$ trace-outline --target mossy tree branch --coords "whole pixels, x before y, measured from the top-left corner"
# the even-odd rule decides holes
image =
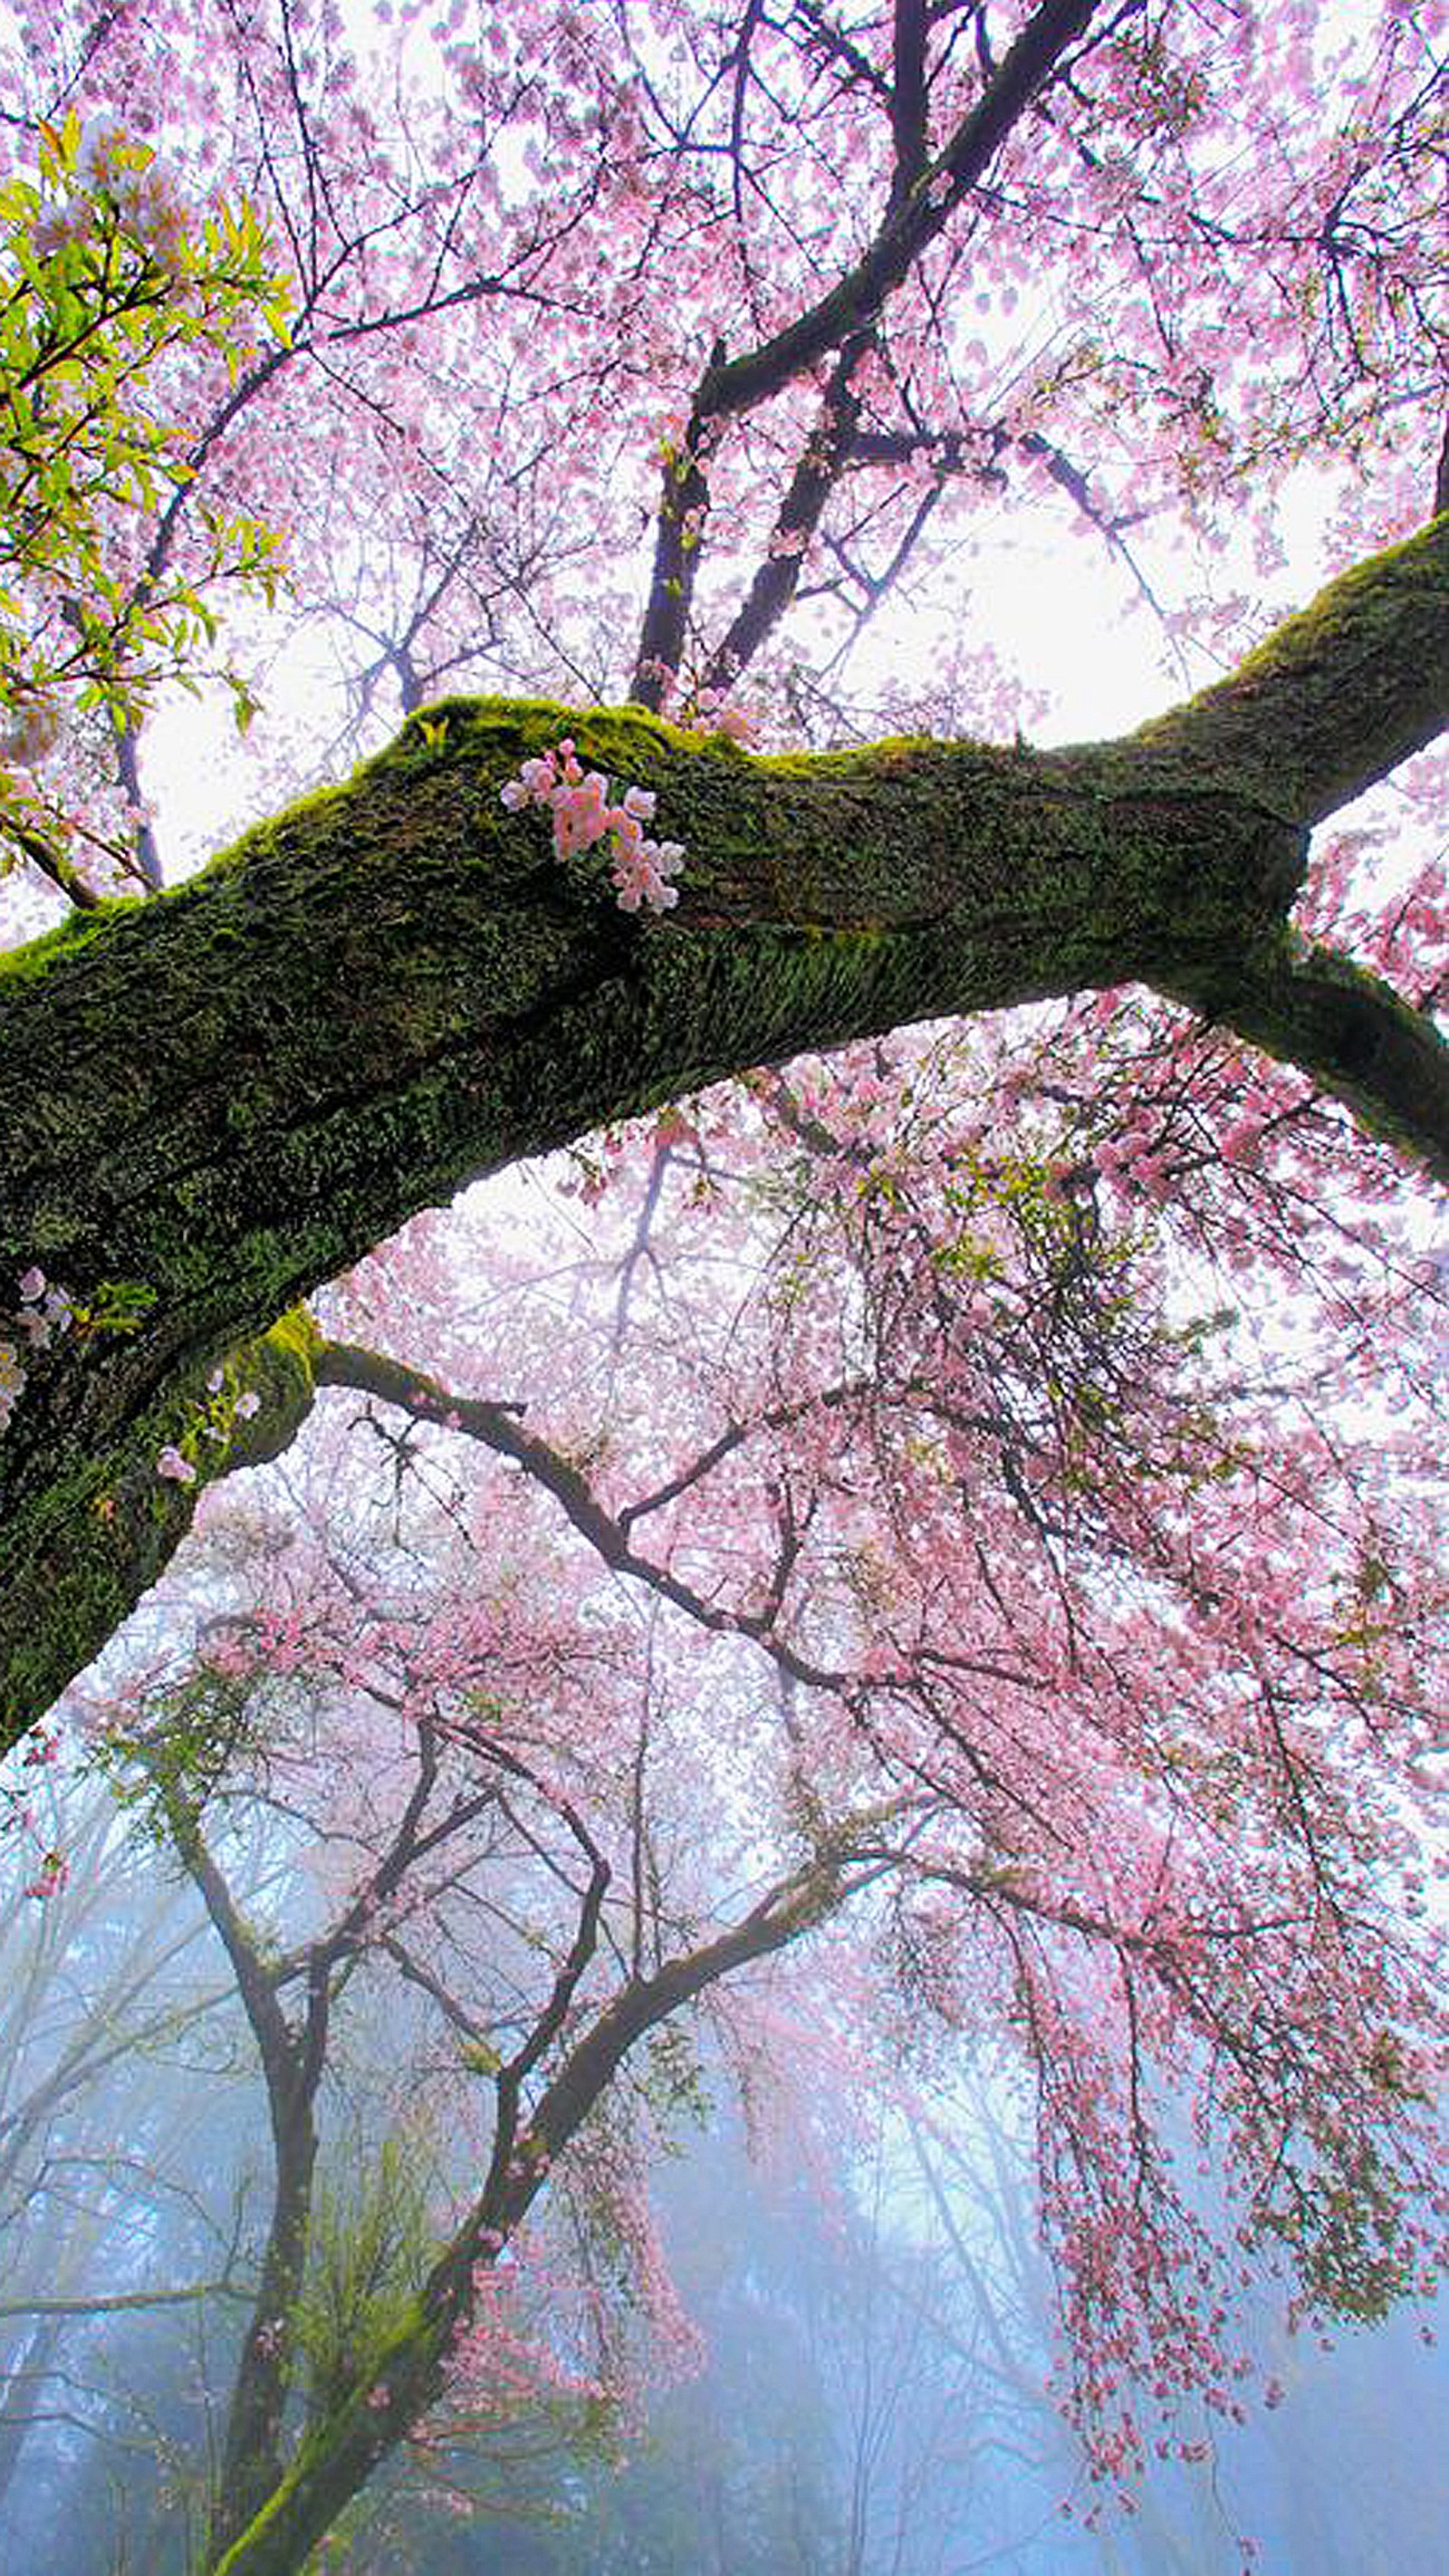
[[[1138,737],[1165,749],[1180,744],[1192,761],[1234,774],[1266,807],[1311,828],[1358,796],[1437,735],[1449,719],[1449,511],[1444,511],[1408,541],[1373,557],[1329,585],[1308,608],[1279,627],[1234,673],[1149,727]]]
[[[1449,1058],[1430,1025],[1380,982],[1286,934],[1312,821],[1431,738],[1449,719],[1449,518],[1335,583],[1232,680],[1127,740],[1047,752],[909,740],[812,758],[754,759],[639,712],[584,714],[540,702],[454,701],[409,721],[395,744],[349,781],[259,827],[190,884],[152,903],[110,903],[0,962],[0,1280],[35,1263],[79,1300],[120,1279],[151,1294],[141,1330],[68,1335],[38,1362],[0,1445],[0,1708],[9,1738],[38,1718],[160,1570],[190,1516],[191,1491],[157,1482],[157,1453],[187,1436],[219,1359],[263,1401],[226,1448],[195,1441],[197,1480],[286,1442],[310,1402],[312,1361],[303,1326],[270,1329],[308,1291],[471,1178],[739,1070],[909,1023],[1137,979],[1190,1002],[1301,1066],[1371,1126],[1449,1176]],[[568,731],[596,766],[657,793],[661,829],[689,850],[678,912],[638,922],[617,910],[597,857],[558,866],[539,818],[506,814],[497,792],[522,759]]]

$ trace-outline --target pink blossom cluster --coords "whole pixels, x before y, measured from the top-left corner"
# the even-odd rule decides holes
[[[667,661],[652,656],[639,665],[639,677],[658,684],[658,708],[673,714],[681,724],[720,734],[740,744],[753,744],[760,738],[761,720],[728,697],[728,686],[696,685]],[[727,684],[735,675],[735,656],[721,655],[716,664]]]
[[[68,1864],[63,1854],[55,1848],[44,1848],[23,1889],[24,1896],[43,1901],[63,1888],[69,1875]],[[39,1837],[35,1813],[22,1788],[0,1784],[0,1839],[14,1833],[26,1834],[36,1841]],[[49,1769],[57,1763],[61,1749],[60,1737],[38,1726],[28,1738],[20,1767],[26,1771]]]
[[[188,215],[169,176],[148,152],[142,157],[117,120],[102,112],[85,120],[76,157],[76,183],[89,197],[104,197],[114,208],[122,227],[161,266],[175,272],[181,268]],[[60,241],[84,229],[85,206],[75,204],[58,210],[49,220],[49,242],[40,240],[45,224],[37,228],[37,247],[59,247]]]
[[[84,121],[76,154],[73,193],[41,214],[33,226],[33,248],[43,258],[52,257],[71,242],[84,241],[96,222],[98,204],[110,207],[122,230],[161,267],[177,275],[183,267],[188,214],[171,178],[147,148],[136,143],[115,118],[103,111]]]
[[[220,1446],[228,1445],[235,1421],[253,1418],[260,1408],[261,1396],[254,1390],[246,1390],[229,1404],[225,1400],[225,1370],[218,1366],[208,1377],[207,1390],[213,1401],[210,1418],[203,1418],[200,1423],[201,1436]],[[161,1449],[156,1461],[156,1473],[161,1479],[189,1486],[197,1482],[197,1468],[181,1446],[170,1442]]]
[[[45,1852],[35,1873],[22,1892],[27,1896],[42,1901],[63,1889],[68,1880],[69,1866],[62,1854],[53,1849]]]
[[[706,687],[698,690],[693,699],[693,715],[712,730],[738,743],[746,744],[755,741],[759,730],[756,720],[744,709],[728,701],[723,691]]]
[[[678,903],[678,889],[670,882],[685,858],[682,844],[646,839],[642,826],[653,818],[656,800],[652,793],[639,787],[627,787],[618,803],[609,803],[609,780],[600,773],[583,771],[572,740],[566,738],[553,750],[523,763],[518,775],[500,790],[500,801],[512,812],[538,805],[551,811],[555,856],[564,861],[588,849],[607,836],[612,836],[611,875],[620,909],[633,913],[643,907],[662,912]]]
[[[19,1333],[31,1354],[47,1347],[53,1336],[64,1331],[72,1318],[71,1301],[63,1290],[49,1285],[41,1269],[31,1265],[17,1280],[20,1302],[10,1319],[12,1328]],[[16,1342],[0,1336],[0,1433],[6,1428],[25,1385],[27,1373]]]

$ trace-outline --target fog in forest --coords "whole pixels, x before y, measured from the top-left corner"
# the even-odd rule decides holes
[[[461,2390],[345,2516],[311,2563],[330,2572],[424,2569],[438,2576],[1101,2576],[1233,2576],[1244,2565],[1294,2576],[1435,2576],[1449,2502],[1444,2363],[1417,2314],[1336,2336],[1332,2351],[1258,2327],[1284,2396],[1241,2426],[1200,2419],[1201,2461],[1157,2460],[1137,2494],[1104,2502],[1049,2396],[1050,2308],[1021,2142],[999,2085],[966,2073],[864,2134],[844,2103],[804,2141],[766,2100],[745,2117],[706,2029],[656,2055],[649,2077],[670,2138],[651,2180],[670,2290],[619,2289],[617,2398],[584,2393],[560,2350],[556,2373],[538,2363],[551,2326],[535,2304],[533,2352],[470,2405]],[[185,2576],[255,2276],[269,2181],[267,2113],[251,2040],[220,1945],[193,1888],[144,1823],[93,1780],[36,1792],[70,1859],[69,1882],[41,1900],[7,1884],[0,1990],[5,2070],[0,2109],[0,2520],[6,2576]],[[393,2081],[408,2010],[405,1988],[377,1978],[356,1996],[328,2084],[303,2325],[313,2395],[345,2340],[416,2274],[431,2192],[462,2142],[399,2105]],[[232,1869],[257,1907],[286,1874],[285,1835],[232,1826]],[[603,2291],[616,2252],[602,2223],[554,2245],[529,2296],[546,2304],[551,2265],[592,2268]]]

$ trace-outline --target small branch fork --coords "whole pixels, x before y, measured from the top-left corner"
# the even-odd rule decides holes
[[[715,691],[735,681],[781,620],[797,590],[801,555],[846,464],[862,406],[851,385],[887,305],[987,171],[1017,124],[1097,13],[1101,0],[1044,0],[1001,63],[991,65],[979,95],[933,163],[929,154],[927,47],[931,13],[924,0],[897,0],[888,101],[894,159],[889,195],[875,237],[855,265],[811,307],[748,352],[730,360],[718,342],[696,392],[682,444],[665,455],[653,567],[630,693],[635,702],[656,711],[664,705],[684,660],[709,507],[708,463],[729,421],[746,417],[827,359],[831,362],[819,413],[786,491],[767,555],[726,635],[706,658],[701,687]],[[821,14],[809,13],[822,40],[842,42]]]

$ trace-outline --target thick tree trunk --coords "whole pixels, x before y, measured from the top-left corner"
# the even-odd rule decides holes
[[[266,2261],[231,2400],[208,2533],[208,2563],[219,2563],[275,2492],[282,2479],[282,2426],[291,2373],[292,2309],[303,2280],[317,2146],[309,2103],[299,2101],[285,2123],[272,2111],[277,2164]]]
[[[197,2576],[303,2576],[316,2545],[385,2459],[442,2393],[449,2333],[440,2320],[426,2318],[421,2309],[378,2358],[370,2385],[354,2390],[329,2418],[304,2437],[292,2462],[257,2510],[232,2532],[226,2545],[207,2547]]]
[[[908,1023],[1136,979],[1187,1000],[1305,1067],[1370,1125],[1449,1172],[1449,1071],[1432,1028],[1373,979],[1307,951],[1283,926],[1303,869],[1307,828],[1449,721],[1449,517],[1419,536],[1345,577],[1226,683],[1127,741],[1045,753],[930,742],[886,743],[857,754],[760,760],[632,711],[586,715],[535,702],[457,701],[409,721],[395,745],[352,779],[258,828],[191,884],[155,902],[105,905],[0,964],[0,1281],[35,1265],[82,1302],[117,1280],[149,1292],[142,1329],[73,1331],[37,1363],[0,1445],[0,1707],[7,1740],[40,1716],[163,1565],[190,1516],[190,1492],[156,1479],[156,1455],[191,1432],[203,1473],[282,1445],[308,1398],[306,1334],[267,1329],[307,1291],[471,1178],[744,1068]],[[619,911],[597,855],[559,866],[538,816],[506,813],[498,789],[523,758],[567,734],[611,778],[657,791],[659,831],[688,848],[678,911],[639,921]],[[260,1335],[240,1358],[228,1392],[256,1384],[263,1409],[227,1450],[194,1439],[208,1367]]]

